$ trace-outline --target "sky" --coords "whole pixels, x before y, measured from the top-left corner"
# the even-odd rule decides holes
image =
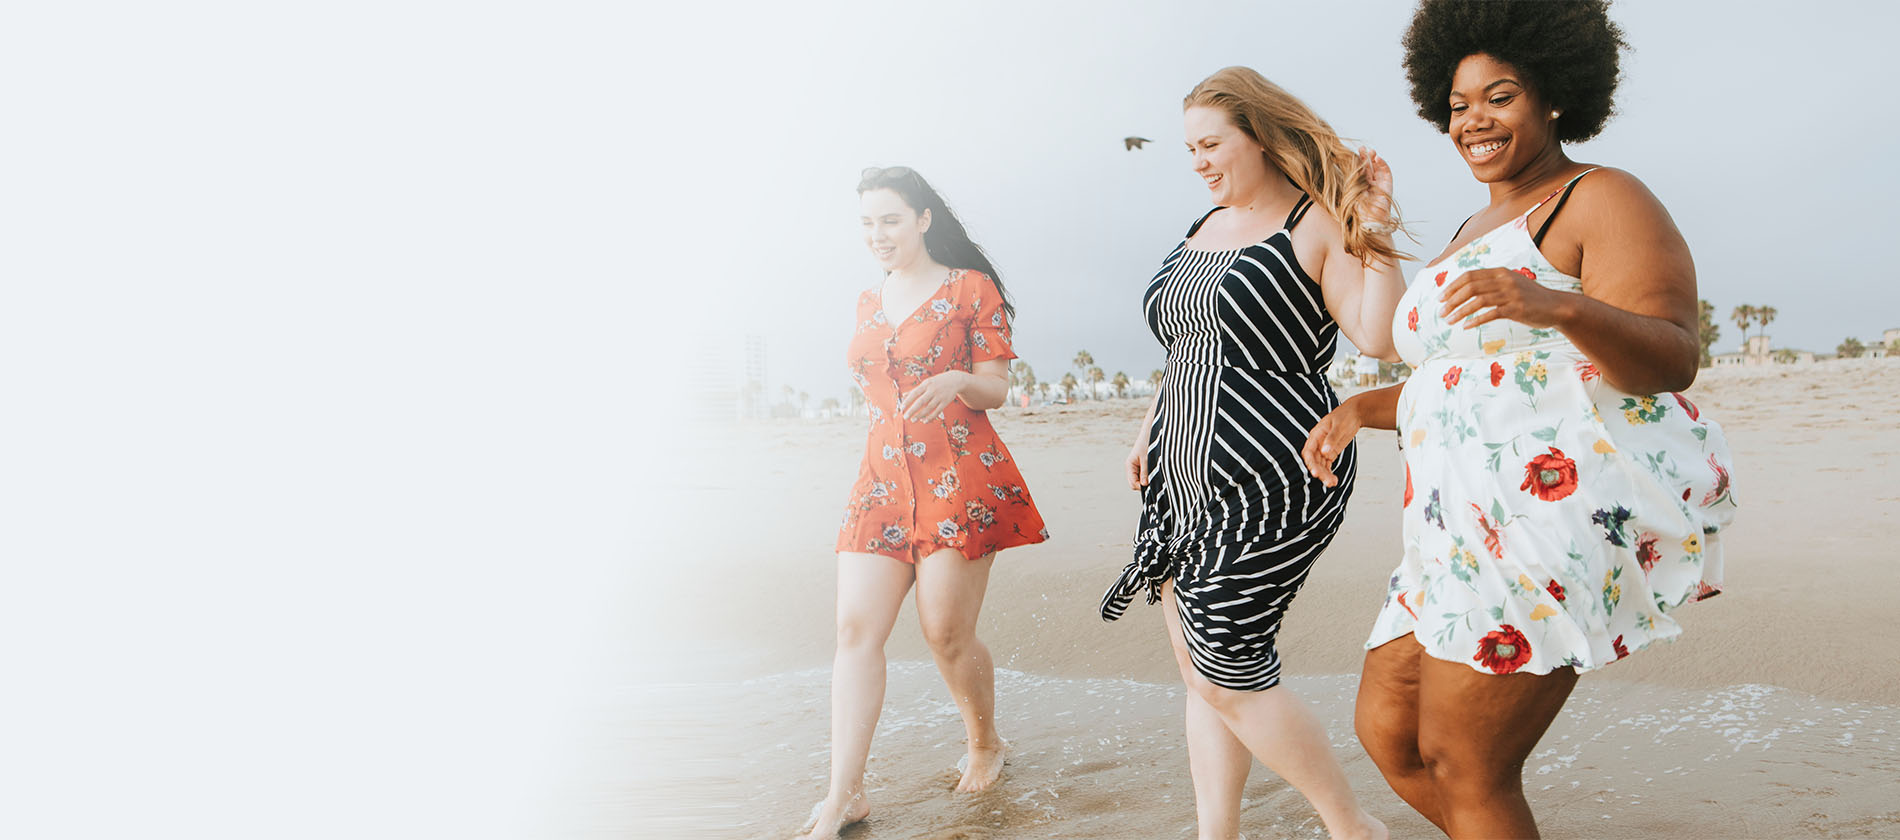
[[[392,0],[281,4],[180,1],[21,5],[0,34],[0,161],[0,635],[3,837],[540,837],[587,736],[582,713],[614,686],[628,616],[655,597],[654,570],[691,564],[692,539],[714,523],[668,506],[672,488],[694,479],[682,398],[705,351],[764,337],[775,382],[839,399],[854,296],[879,281],[857,233],[856,174],[867,165],[909,164],[933,179],[996,261],[1020,307],[1017,348],[1049,379],[1080,349],[1137,378],[1162,362],[1138,315],[1139,290],[1206,200],[1179,147],[1181,95],[1221,65],[1253,65],[1393,163],[1399,201],[1431,254],[1485,197],[1440,135],[1413,116],[1397,61],[1406,3],[531,3]],[[1684,230],[1717,311],[1745,302],[1778,306],[1777,343],[1820,350],[1900,324],[1900,297],[1881,249],[1894,225],[1890,45],[1898,13],[1890,5],[1813,2],[1708,16],[1700,4],[1624,3],[1614,11],[1633,43],[1618,121],[1574,156],[1627,168],[1651,185]],[[1157,141],[1138,153],[1120,147],[1130,133]]]
[[[1402,2],[1109,4],[832,4],[833,15],[710,7],[718,20],[673,18],[661,37],[684,66],[658,112],[681,128],[678,148],[660,147],[664,182],[702,207],[656,247],[693,241],[689,272],[719,295],[716,342],[742,329],[767,338],[772,392],[787,384],[815,395],[843,397],[849,387],[840,362],[856,293],[880,282],[858,234],[854,187],[860,168],[906,164],[928,176],[991,255],[1018,305],[1017,350],[1046,380],[1061,375],[1078,349],[1089,349],[1103,369],[1141,379],[1164,358],[1139,316],[1139,296],[1159,262],[1209,203],[1183,149],[1179,100],[1195,83],[1223,65],[1249,65],[1302,98],[1349,140],[1375,147],[1394,166],[1397,198],[1419,240],[1410,250],[1429,258],[1487,198],[1442,133],[1416,116],[1399,62],[1411,5]],[[1900,324],[1900,290],[1851,243],[1881,242],[1898,217],[1886,195],[1900,173],[1888,142],[1896,121],[1877,80],[1893,75],[1885,36],[1900,19],[1890,4],[1823,2],[1712,14],[1705,4],[1627,3],[1612,8],[1629,41],[1616,116],[1597,139],[1569,147],[1573,159],[1623,168],[1641,178],[1669,209],[1695,254],[1701,296],[1716,305],[1720,353],[1741,343],[1729,311],[1740,303],[1776,306],[1774,344],[1827,353],[1849,335],[1869,340]],[[1157,140],[1139,152],[1122,149],[1127,134]]]

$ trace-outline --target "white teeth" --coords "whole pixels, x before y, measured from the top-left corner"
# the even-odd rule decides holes
[[[1468,147],[1469,153],[1474,157],[1482,157],[1493,153],[1501,149],[1504,144],[1502,141],[1492,141],[1485,143]]]

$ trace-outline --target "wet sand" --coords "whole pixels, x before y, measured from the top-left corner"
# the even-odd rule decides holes
[[[1726,536],[1727,592],[1681,611],[1685,636],[1588,676],[1526,766],[1526,788],[1547,837],[1875,837],[1900,835],[1900,655],[1892,598],[1899,582],[1900,358],[1707,371],[1689,395],[1724,426],[1736,454],[1740,516]],[[864,442],[862,420],[704,426],[695,442],[663,455],[685,479],[655,511],[710,524],[649,548],[666,556],[628,611],[626,673],[594,709],[595,755],[571,787],[572,837],[789,837],[826,787],[835,524]],[[1130,399],[992,413],[1051,529],[1052,541],[999,555],[980,627],[998,665],[999,726],[1016,750],[999,788],[976,796],[952,794],[962,732],[907,605],[888,648],[892,679],[870,766],[874,816],[846,838],[1068,837],[1092,838],[1193,837],[1193,807],[1180,725],[1182,694],[1157,609],[1137,603],[1119,623],[1097,618],[1098,598],[1126,561],[1138,501],[1118,477],[1144,403]],[[1401,468],[1391,432],[1363,432],[1360,481],[1343,530],[1290,610],[1279,641],[1290,686],[1315,705],[1368,808],[1403,836],[1437,836],[1386,787],[1350,732],[1351,701],[1365,637],[1397,555]],[[1252,837],[1323,837],[1310,807],[1259,766],[1248,784],[1244,826]]]

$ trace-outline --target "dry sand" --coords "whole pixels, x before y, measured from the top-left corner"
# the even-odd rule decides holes
[[[1723,425],[1734,448],[1740,515],[1725,537],[1727,592],[1681,611],[1685,636],[1589,676],[1527,764],[1527,790],[1547,837],[1894,837],[1900,826],[1900,625],[1892,600],[1900,585],[1900,359],[1706,371],[1689,396]],[[658,513],[701,526],[648,546],[669,559],[644,586],[627,633],[632,666],[621,690],[600,703],[596,761],[574,787],[575,837],[790,837],[826,784],[835,525],[863,445],[862,420],[709,427],[695,442],[662,455],[669,473],[684,476]],[[1126,562],[1138,502],[1119,474],[1144,403],[1130,399],[992,413],[1053,533],[1050,543],[1003,552],[996,563],[980,629],[999,666],[999,726],[1018,750],[998,789],[975,797],[951,794],[962,731],[907,606],[888,648],[893,675],[869,770],[875,814],[846,838],[1064,837],[1106,838],[1193,837],[1193,811],[1180,723],[1182,694],[1158,609],[1138,603],[1122,621],[1104,624],[1095,614],[1100,595]],[[1400,460],[1390,432],[1363,432],[1361,478],[1343,530],[1292,607],[1279,640],[1289,684],[1316,705],[1366,806],[1404,837],[1439,836],[1386,787],[1350,732],[1351,702],[1364,639],[1399,551]],[[1259,766],[1248,787],[1244,827],[1254,837],[1323,837],[1309,806]]]

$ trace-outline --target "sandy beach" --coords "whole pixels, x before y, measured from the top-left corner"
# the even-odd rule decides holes
[[[1526,766],[1526,788],[1547,837],[1896,837],[1900,824],[1900,633],[1891,599],[1899,587],[1900,358],[1705,371],[1689,396],[1724,426],[1735,452],[1740,515],[1726,536],[1727,592],[1680,611],[1685,636],[1587,677]],[[654,512],[706,525],[642,547],[664,555],[626,621],[627,672],[596,709],[594,755],[571,789],[572,837],[791,837],[826,785],[836,523],[865,439],[862,419],[705,426],[694,442],[660,456],[683,477]],[[1119,470],[1145,403],[1133,398],[992,413],[1053,533],[1049,543],[1003,552],[996,563],[980,629],[998,665],[999,727],[1015,751],[1000,785],[978,796],[951,793],[963,733],[907,605],[889,646],[891,682],[867,777],[874,814],[845,838],[1192,838],[1193,804],[1180,725],[1182,694],[1158,610],[1138,603],[1121,622],[1100,621],[1098,598],[1126,561],[1138,503]],[[1289,684],[1316,706],[1366,806],[1402,837],[1439,836],[1387,788],[1351,733],[1352,702],[1364,641],[1398,552],[1402,470],[1391,432],[1363,432],[1361,478],[1344,528],[1291,609],[1279,640]],[[1271,773],[1257,766],[1247,788],[1244,825],[1251,837],[1323,837],[1312,810]]]

